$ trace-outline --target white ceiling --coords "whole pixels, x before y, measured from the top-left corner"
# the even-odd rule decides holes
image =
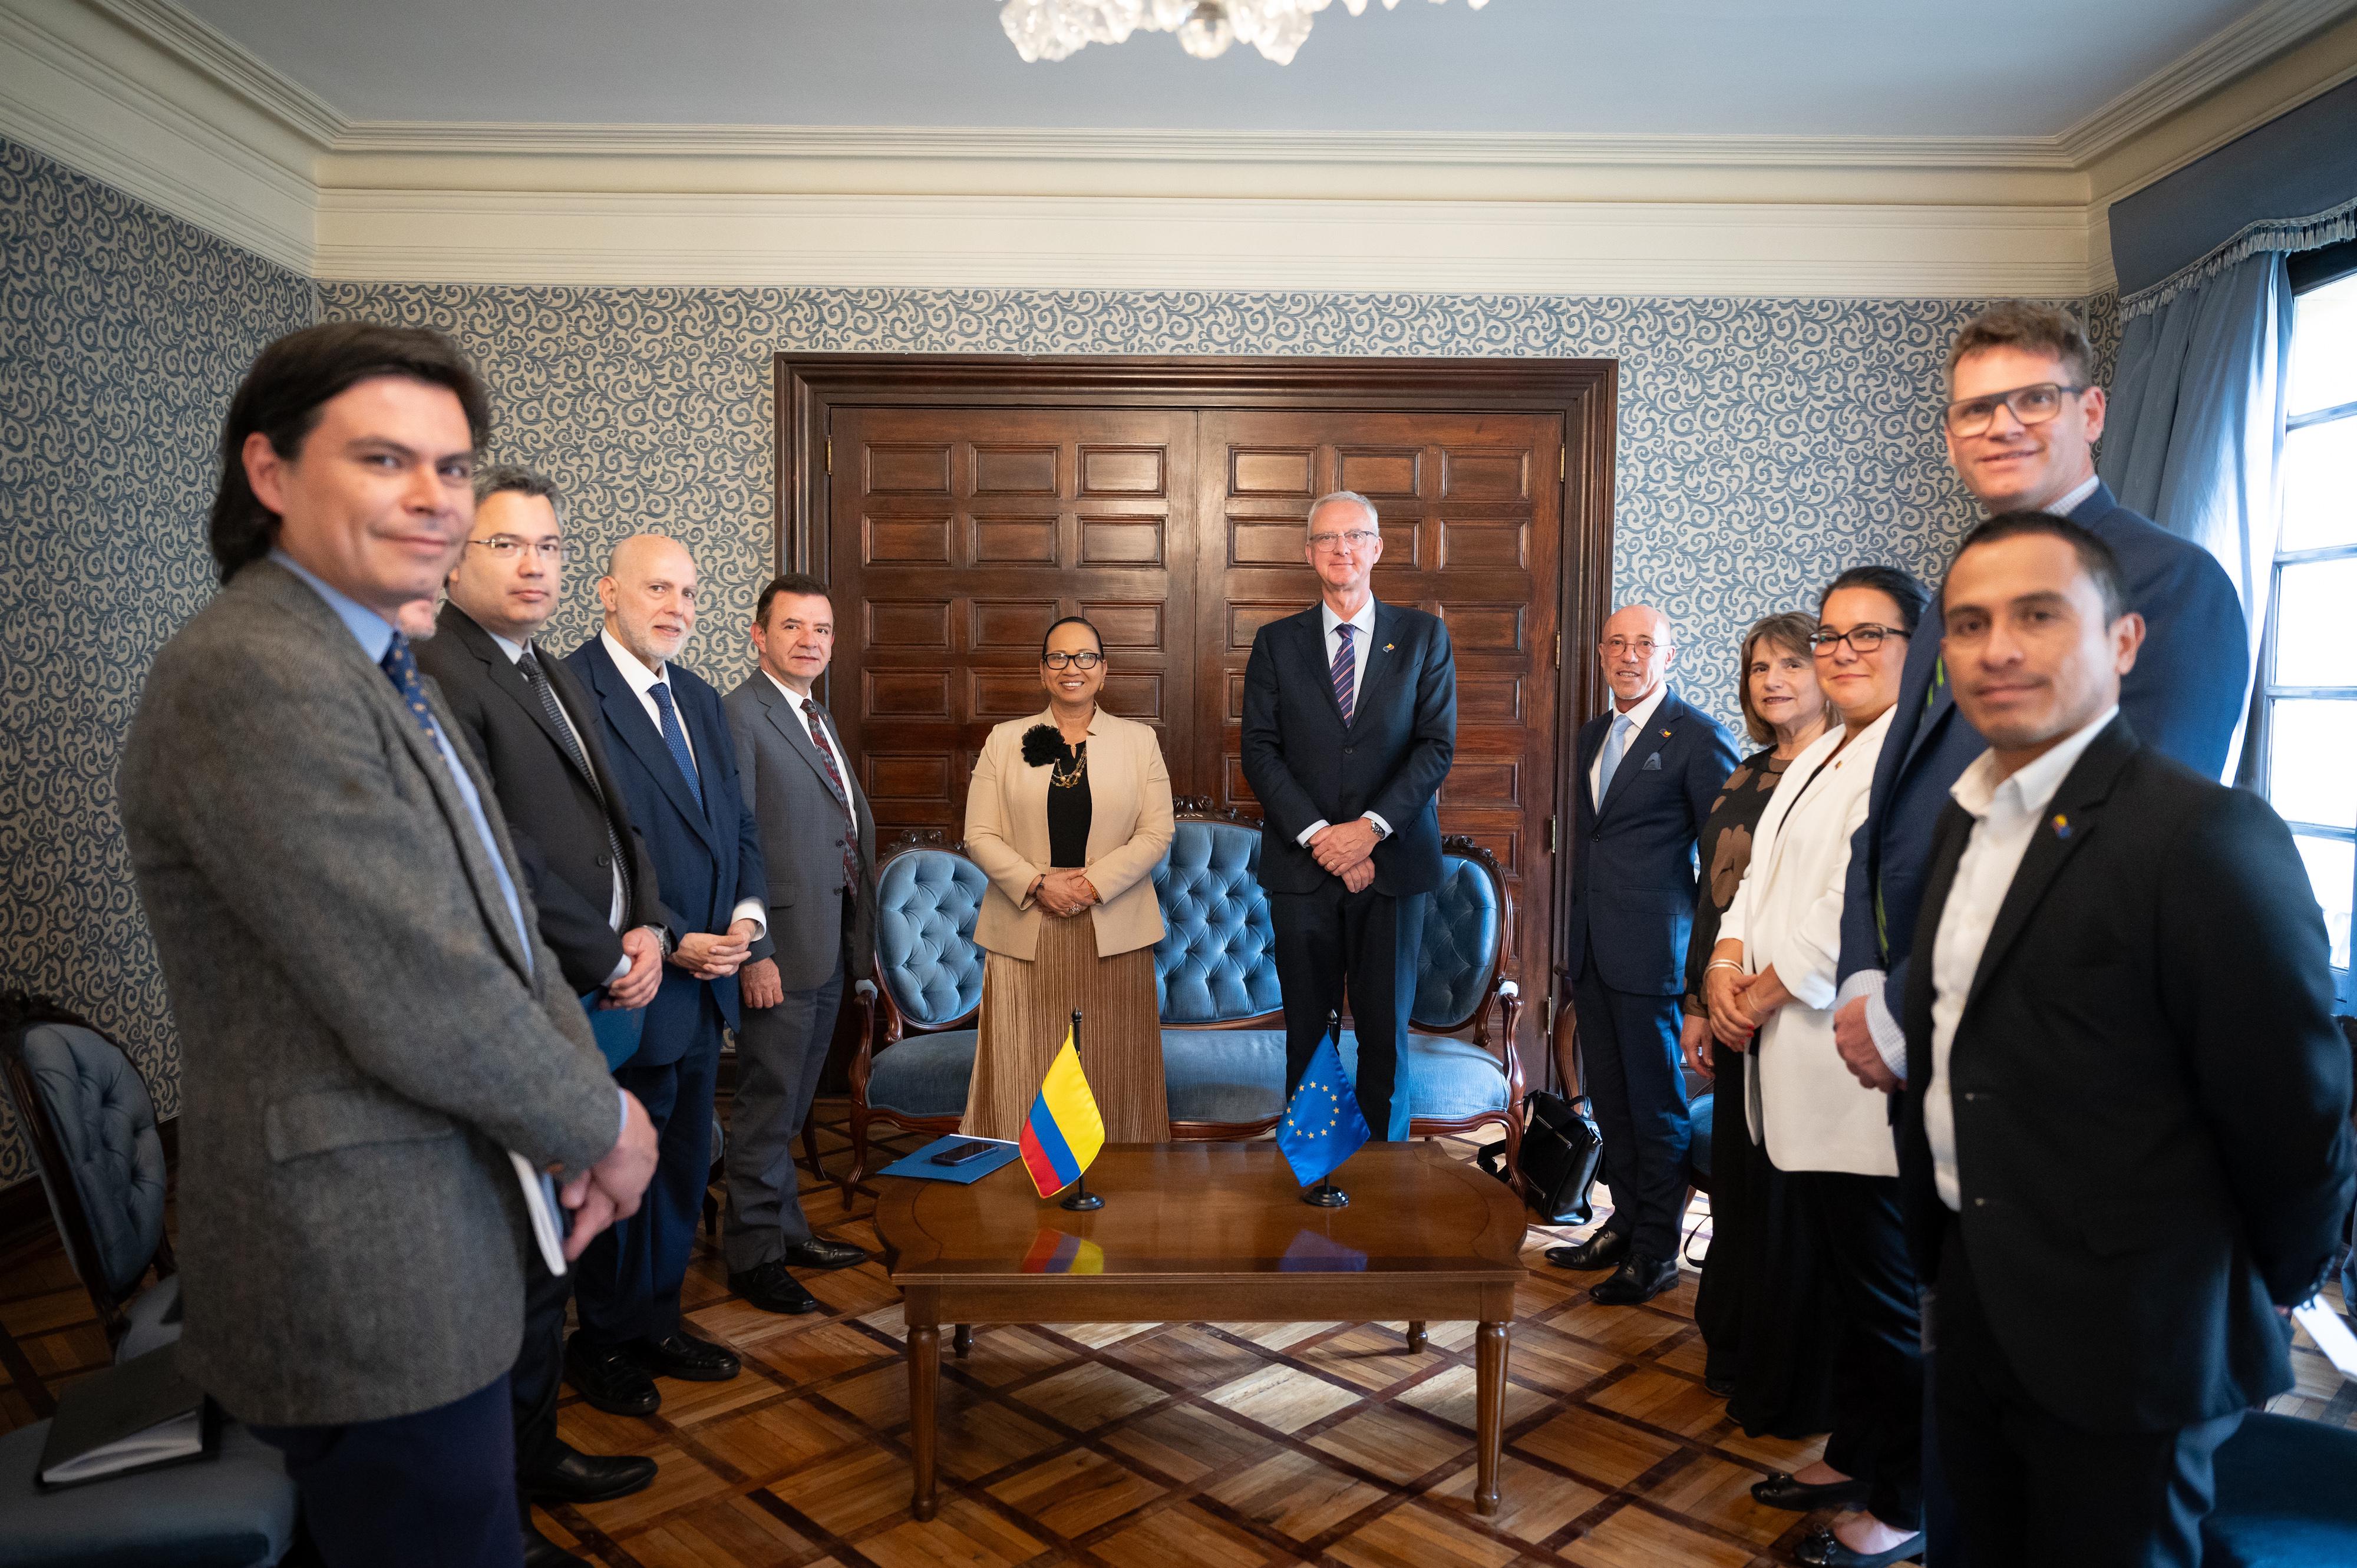
[[[928,126],[1893,136],[2053,135],[2179,59],[2264,0],[1494,0],[1485,10],[1414,0],[1354,19],[1338,4],[1322,15],[1293,66],[1279,69],[1242,46],[1214,62],[1191,60],[1164,34],[1087,48],[1065,62],[1024,65],[999,27],[996,0],[182,0],[186,6],[352,120],[688,124]]]

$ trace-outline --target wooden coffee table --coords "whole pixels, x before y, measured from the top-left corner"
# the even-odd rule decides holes
[[[942,1325],[955,1326],[955,1351],[964,1353],[974,1324],[1407,1320],[1409,1349],[1421,1348],[1429,1320],[1478,1321],[1478,1513],[1496,1512],[1505,1371],[1525,1220],[1523,1204],[1504,1184],[1424,1143],[1365,1145],[1335,1176],[1352,1201],[1339,1210],[1311,1207],[1272,1142],[1108,1145],[1087,1174],[1087,1188],[1104,1197],[1103,1209],[1080,1214],[1037,1197],[1018,1161],[969,1186],[883,1177],[875,1219],[890,1277],[905,1293],[916,1519],[935,1514],[937,1393]]]

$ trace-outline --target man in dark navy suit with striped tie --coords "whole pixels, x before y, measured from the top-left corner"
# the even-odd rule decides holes
[[[1318,606],[1261,628],[1247,662],[1241,764],[1265,814],[1261,880],[1268,891],[1286,1028],[1288,1099],[1306,1071],[1329,1019],[1347,992],[1357,1041],[1356,1090],[1370,1129],[1394,1142],[1409,1136],[1410,1097],[1397,1060],[1407,1033],[1425,911],[1443,873],[1436,794],[1453,760],[1456,716],[1454,658],[1446,625],[1426,612],[1375,602],[1370,575],[1383,549],[1376,510],[1363,496],[1343,490],[1318,499],[1309,510],[1305,553],[1323,589]]]
[[[738,971],[766,930],[766,874],[756,822],[739,789],[733,738],[718,693],[675,660],[696,624],[696,569],[686,549],[665,536],[636,535],[615,546],[598,586],[605,628],[565,660],[595,700],[616,779],[654,861],[670,947],[662,982],[648,1009],[638,1053],[615,1070],[616,1080],[640,1096],[661,1131],[661,1163],[640,1216],[584,1255],[577,1291],[580,1327],[566,1349],[567,1378],[593,1406],[612,1413],[651,1415],[661,1403],[653,1375],[725,1381],[741,1369],[732,1351],[688,1333],[680,1321],[680,1294],[708,1176],[715,1081],[724,1029],[738,1026]]]

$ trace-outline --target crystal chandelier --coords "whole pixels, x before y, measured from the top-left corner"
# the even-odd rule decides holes
[[[1249,43],[1275,64],[1289,64],[1310,30],[1314,15],[1326,9],[1332,0],[1006,0],[1000,14],[1003,26],[1024,61],[1063,59],[1089,43],[1120,43],[1136,30],[1173,32],[1188,53],[1201,59],[1218,57],[1235,41]],[[1352,16],[1363,14],[1369,0],[1341,0]],[[1480,10],[1489,0],[1467,0],[1470,9]],[[1395,7],[1400,0],[1381,0],[1386,10]]]

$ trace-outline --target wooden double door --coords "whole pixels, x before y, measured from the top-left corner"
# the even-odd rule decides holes
[[[1560,637],[1587,612],[1579,580],[1597,541],[1594,518],[1566,529],[1566,495],[1583,499],[1595,455],[1585,406],[1533,407],[1395,406],[1399,393],[1338,405],[1331,388],[1286,406],[1222,406],[1219,387],[1199,378],[1156,404],[1118,385],[1042,386],[1040,361],[1013,362],[1002,386],[928,382],[923,362],[847,357],[780,364],[780,554],[829,582],[840,628],[827,695],[887,843],[904,829],[961,837],[967,780],[991,727],[1044,707],[1038,657],[1043,633],[1060,616],[1085,615],[1101,631],[1109,666],[1102,700],[1110,711],[1156,727],[1177,795],[1252,816],[1259,811],[1239,766],[1243,673],[1256,630],[1317,602],[1318,584],[1304,557],[1306,511],[1315,497],[1338,489],[1363,493],[1379,508],[1384,552],[1372,577],[1376,597],[1442,616],[1458,655],[1457,758],[1440,797],[1443,832],[1467,835],[1497,857],[1515,907],[1513,968],[1534,1002],[1550,993],[1558,782],[1569,769]],[[902,368],[888,399],[826,381]],[[1543,1082],[1544,1006],[1520,1042]]]

